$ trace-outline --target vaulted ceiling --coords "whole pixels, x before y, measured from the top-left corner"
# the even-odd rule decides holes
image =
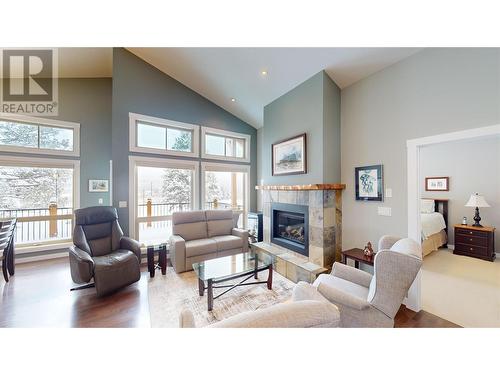
[[[340,88],[344,88],[419,51],[419,48],[147,48],[129,48],[127,49],[142,59],[256,128],[263,126],[263,107],[320,71],[324,69]],[[112,48],[59,48],[59,63],[60,77],[112,77]]]

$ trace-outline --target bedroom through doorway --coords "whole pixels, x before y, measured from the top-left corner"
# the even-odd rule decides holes
[[[500,234],[496,233],[500,227],[500,134],[493,134],[480,137],[467,138],[423,145],[419,147],[418,158],[418,189],[421,244],[424,258],[421,276],[421,308],[429,312],[465,327],[500,327],[500,260],[494,253],[500,249]],[[481,220],[478,227],[475,205],[484,206],[479,208]]]

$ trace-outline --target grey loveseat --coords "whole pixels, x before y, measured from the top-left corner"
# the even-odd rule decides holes
[[[214,258],[231,255],[243,252],[248,251],[248,232],[243,229],[234,228],[233,212],[230,210],[208,210],[202,211],[174,212],[172,218],[173,226],[171,240],[171,260],[174,270],[178,273],[192,270],[192,264],[201,261]]]

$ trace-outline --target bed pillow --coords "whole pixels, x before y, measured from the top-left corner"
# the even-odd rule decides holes
[[[435,212],[435,201],[432,199],[421,199],[421,213],[431,213]]]

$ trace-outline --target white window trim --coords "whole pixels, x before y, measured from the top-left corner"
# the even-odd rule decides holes
[[[129,233],[130,237],[137,239],[138,235],[137,205],[136,190],[138,184],[137,177],[137,167],[142,166],[148,167],[171,168],[184,168],[193,170],[194,172],[192,195],[193,195],[192,202],[193,201],[192,209],[195,210],[199,208],[199,161],[189,160],[171,159],[136,156],[131,155],[129,158],[129,200],[130,204],[129,209]],[[157,216],[151,221],[158,221],[169,220],[169,217]]]
[[[20,146],[0,145],[0,151],[22,153],[48,155],[71,156],[80,157],[80,125],[79,123],[36,117],[12,114],[0,113],[0,120],[6,120],[8,121],[25,123],[43,126],[49,126],[59,128],[73,129],[73,151],[63,150],[57,150],[37,148],[33,148]]]
[[[251,139],[251,135],[223,130],[209,127],[201,127],[201,158],[205,159],[209,159],[229,161],[236,161],[248,163],[251,161],[250,156]],[[215,155],[207,154],[205,146],[206,144],[206,135],[208,134],[218,136],[227,136],[227,137],[243,139],[245,141],[244,156],[243,158],[226,156]]]
[[[129,112],[129,147],[131,152],[149,153],[151,154],[190,157],[199,157],[199,126],[194,124],[185,123],[166,119]],[[188,152],[144,147],[139,147],[137,144],[137,122],[140,121],[154,125],[167,128],[174,128],[192,131],[193,136],[192,139],[192,151]]]
[[[80,207],[80,160],[64,159],[42,158],[37,158],[17,156],[0,155],[0,166],[27,167],[65,168],[73,168],[73,212]],[[16,245],[16,251],[20,253],[49,250],[66,247],[69,240],[65,239],[61,240],[46,241],[40,244]]]
[[[201,197],[203,204],[205,201],[205,195],[206,191],[205,184],[205,172],[208,171],[235,172],[243,172],[247,173],[246,185],[244,189],[244,198],[246,213],[250,212],[250,180],[251,166],[249,165],[234,164],[230,163],[208,162],[201,162]],[[244,229],[247,225],[247,215],[243,214],[243,219]],[[202,209],[204,209],[204,205],[201,205]]]

